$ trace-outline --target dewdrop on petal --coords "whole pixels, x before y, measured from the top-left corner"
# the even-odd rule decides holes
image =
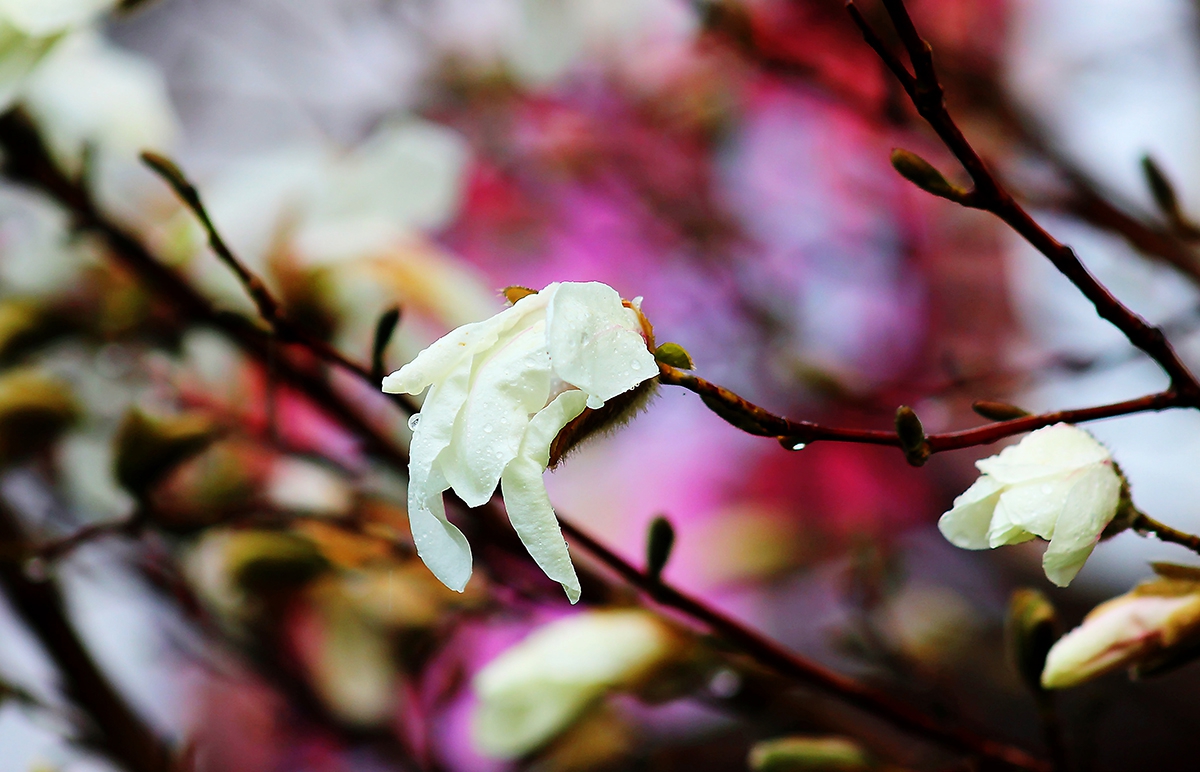
[[[983,475],[955,501],[952,509],[942,515],[937,526],[952,544],[965,549],[984,549],[1019,543],[1038,537],[1050,542],[1042,563],[1047,577],[1058,586],[1067,586],[1079,571],[1103,533],[1121,510],[1125,485],[1108,450],[1084,430],[1062,423],[1029,433],[1019,444],[1004,449],[1000,454],[975,462]]]
[[[580,586],[541,476],[574,443],[637,405],[657,373],[651,328],[637,308],[604,283],[554,283],[539,292],[514,293],[513,305],[487,320],[462,326],[443,337],[383,381],[384,392],[418,394],[429,387],[419,418],[412,422],[408,491],[410,524],[418,553],[436,576],[449,587],[461,592],[471,575],[471,551],[463,534],[446,519],[442,494],[450,488],[471,508],[488,502],[499,483],[511,523],[537,564],[552,579],[562,584],[572,603],[579,599]]]

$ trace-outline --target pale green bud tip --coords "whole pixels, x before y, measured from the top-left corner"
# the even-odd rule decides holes
[[[897,148],[891,152],[891,163],[899,174],[920,188],[934,195],[956,201],[962,198],[964,191],[948,182],[942,174],[926,160],[908,150]]]
[[[1009,658],[1017,672],[1028,686],[1035,689],[1040,688],[1040,680],[1047,654],[1057,638],[1057,614],[1053,605],[1045,595],[1036,590],[1025,588],[1014,591],[1010,599],[1006,623],[1006,635]]]
[[[659,346],[654,352],[655,359],[659,362],[679,369],[688,370],[692,370],[695,366],[693,361],[688,352],[681,346],[675,343],[667,342]]]
[[[218,437],[219,430],[211,419],[201,414],[186,414],[168,417],[151,417],[135,408],[130,410],[123,419],[114,439],[115,451],[115,472],[117,481],[131,493],[141,496],[180,464],[202,452]]]
[[[850,740],[838,737],[788,737],[758,743],[750,751],[748,763],[752,772],[866,772],[875,768],[875,764],[865,750]]]
[[[308,539],[290,533],[265,531],[247,531],[236,535],[228,546],[227,567],[234,584],[247,591],[260,592],[299,586],[306,584],[329,568],[329,564],[316,545]]]

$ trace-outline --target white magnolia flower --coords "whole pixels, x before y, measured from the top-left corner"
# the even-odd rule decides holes
[[[88,24],[103,12],[114,6],[117,0],[0,0],[0,110],[9,107],[16,99],[25,79],[65,33]]]
[[[500,484],[511,522],[537,564],[565,589],[572,603],[577,600],[581,589],[542,480],[555,439],[566,425],[589,408],[595,410],[658,374],[639,310],[624,304],[615,290],[602,283],[554,283],[537,293],[529,294],[490,319],[460,327],[439,340],[383,382],[384,392],[417,394],[431,386],[418,418],[414,417],[409,470],[409,519],[418,553],[436,576],[452,589],[463,590],[471,574],[471,552],[464,536],[444,515],[443,492],[450,488],[469,506],[483,506]]]
[[[1045,688],[1067,688],[1123,667],[1139,664],[1167,649],[1195,639],[1200,632],[1200,582],[1159,579],[1142,584],[1129,593],[1099,605],[1087,615],[1081,625],[1057,641],[1048,653],[1041,679]]]
[[[944,536],[954,545],[968,549],[983,549],[1024,542],[1037,536],[1050,542],[1042,563],[1047,577],[1058,586],[1066,586],[1080,570],[1105,529],[1117,513],[1121,498],[1122,481],[1108,450],[1085,431],[1063,423],[1032,432],[1018,444],[1004,449],[1000,454],[975,462],[982,475],[968,490],[955,499],[953,508],[941,516],[938,526]]]
[[[495,758],[517,758],[539,748],[571,725],[585,711],[612,690],[635,687],[677,652],[680,640],[666,624],[647,612],[636,610],[590,612],[558,620],[538,630],[496,658],[475,676],[473,686],[480,701],[471,719],[474,744],[482,753]]]

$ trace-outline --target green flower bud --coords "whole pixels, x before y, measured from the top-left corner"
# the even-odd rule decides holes
[[[748,763],[752,772],[867,772],[877,767],[865,750],[849,739],[837,737],[788,737],[757,743],[751,750]]]
[[[202,452],[218,435],[218,429],[208,417],[200,414],[188,414],[162,418],[149,416],[134,407],[126,414],[115,436],[115,474],[118,482],[135,496],[143,496],[177,466]]]
[[[1035,692],[1041,690],[1041,676],[1047,653],[1058,638],[1057,625],[1057,614],[1053,605],[1045,595],[1034,589],[1023,588],[1014,591],[1010,598],[1006,622],[1006,642],[1010,661],[1023,682]]]

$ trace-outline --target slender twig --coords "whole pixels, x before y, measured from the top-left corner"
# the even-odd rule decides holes
[[[643,592],[656,603],[680,612],[703,624],[719,637],[773,670],[802,683],[836,694],[845,702],[912,732],[964,753],[991,758],[1022,769],[1049,770],[1049,765],[1019,749],[984,737],[968,729],[948,726],[878,690],[824,668],[794,654],[770,639],[697,599],[641,571],[567,520],[560,519],[564,532],[573,543],[583,547],[626,581]]]
[[[234,274],[255,304],[260,316],[281,340],[300,344],[322,359],[346,370],[377,387],[379,383],[374,377],[372,370],[350,359],[323,340],[313,335],[287,317],[282,304],[271,292],[264,280],[247,267],[222,238],[205,207],[198,191],[175,163],[163,156],[148,152],[142,154],[143,161],[171,187],[185,206],[195,215],[207,233],[209,244],[215,254]],[[388,394],[388,397],[412,413],[418,409],[407,395]]]
[[[193,321],[214,326],[261,363],[266,359],[264,333],[217,311],[179,275],[159,262],[137,239],[99,213],[85,190],[68,178],[52,163],[34,129],[12,112],[0,120],[0,147],[4,147],[4,172],[11,178],[33,185],[52,196],[74,213],[79,228],[95,233],[108,244],[113,257],[154,292],[170,300],[176,312]],[[862,685],[797,656],[664,583],[659,583],[657,601],[676,609],[704,625],[731,635],[729,642],[739,648],[749,646],[746,654],[781,674],[827,690],[924,739],[950,749],[978,755],[1024,769],[1045,770],[1049,767],[1018,749],[962,731],[945,728],[936,719],[872,691]],[[407,467],[407,453],[387,434],[380,430],[340,393],[296,365],[286,352],[279,352],[279,378],[305,394],[348,429],[365,440],[371,450],[385,462],[401,471]],[[576,527],[564,528],[573,541],[627,581],[641,575],[608,549]],[[498,503],[494,500],[485,506],[489,514],[500,515]],[[353,366],[349,371],[370,373],[366,367]]]
[[[1135,517],[1131,525],[1133,530],[1143,535],[1152,534],[1162,541],[1180,545],[1200,555],[1200,536],[1190,534],[1173,528],[1139,512]]]
[[[1172,387],[1186,406],[1200,406],[1200,383],[1179,357],[1160,329],[1147,322],[1122,303],[1090,273],[1070,247],[1058,241],[1036,222],[992,173],[947,110],[942,87],[933,64],[931,47],[918,33],[903,0],[882,0],[912,65],[912,72],[890,51],[851,0],[845,6],[867,42],[899,81],[919,114],[930,126],[970,176],[974,187],[958,199],[962,205],[993,213],[1045,256],[1093,305],[1099,316],[1113,324],[1136,346],[1157,362],[1171,379]]]
[[[17,561],[0,561],[0,588],[17,614],[33,633],[60,671],[64,689],[69,699],[85,713],[91,725],[83,729],[84,742],[130,772],[168,772],[172,765],[169,746],[136,713],[99,668],[68,618],[63,597],[53,581],[35,581],[26,576]],[[0,539],[8,543],[24,545],[26,540],[15,515],[0,503]]]
[[[796,421],[775,415],[732,392],[693,374],[660,363],[659,382],[683,387],[700,395],[707,405],[728,422],[750,433],[778,438],[787,447],[794,449],[819,441],[835,441],[901,447],[900,437],[893,431],[831,427],[807,421]],[[1044,413],[993,423],[962,431],[927,435],[926,440],[932,453],[990,444],[1011,436],[1062,422],[1079,423],[1149,411],[1160,411],[1186,405],[1175,392],[1165,391],[1121,402],[1093,407]]]

